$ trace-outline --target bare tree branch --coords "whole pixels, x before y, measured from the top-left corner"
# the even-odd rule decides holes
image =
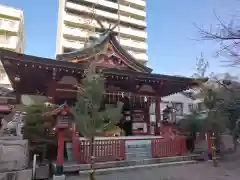
[[[235,67],[240,65],[240,55],[239,51],[240,47],[240,28],[239,30],[237,26],[234,26],[234,22],[233,20],[228,23],[223,22],[220,18],[216,13],[214,10],[214,15],[219,23],[219,29],[217,30],[212,30],[212,27],[210,27],[210,30],[206,30],[203,28],[201,28],[195,24],[195,26],[198,31],[200,35],[202,40],[208,40],[215,41],[220,44],[221,48],[217,53],[217,56],[224,56],[224,57],[229,60],[220,61],[226,63],[226,66]]]

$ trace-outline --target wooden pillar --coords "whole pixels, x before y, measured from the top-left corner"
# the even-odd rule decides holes
[[[207,143],[208,145],[208,153],[211,154],[212,154],[212,143],[211,132],[210,134],[209,132],[205,134]]]
[[[161,113],[160,104],[160,100],[158,97],[155,102],[155,110],[156,120],[155,131],[155,135],[160,135],[160,125],[159,127],[161,120]]]
[[[146,107],[147,105],[146,110],[147,111],[146,114],[147,118],[146,116],[147,128],[147,134],[150,135],[151,135],[151,122],[150,117],[151,119],[150,115],[151,117],[150,111],[151,103],[146,103]]]
[[[57,158],[57,165],[63,165],[64,161],[64,131],[61,129],[59,129],[58,132],[58,143]]]
[[[58,140],[57,155],[56,170],[56,175],[62,175],[63,173],[64,156],[64,129],[57,129],[58,133]]]

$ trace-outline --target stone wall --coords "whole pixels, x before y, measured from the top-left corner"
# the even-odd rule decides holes
[[[0,173],[0,180],[10,180],[8,179],[13,180],[31,180],[32,178],[32,171],[31,169],[27,169],[25,170],[18,171],[12,172],[10,172]]]
[[[23,170],[21,169],[26,169],[28,165],[28,144],[27,140],[23,140],[19,137],[13,136],[7,136],[5,137],[0,137],[0,172],[12,171]]]

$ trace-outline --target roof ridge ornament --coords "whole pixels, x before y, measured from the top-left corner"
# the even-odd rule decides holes
[[[109,27],[107,28],[103,25],[102,20],[99,18],[100,17],[95,15],[96,22],[99,24],[100,28],[100,33],[101,31],[103,35],[109,32],[113,32],[115,29],[119,24],[119,22],[117,22],[113,25],[114,24],[109,23]]]

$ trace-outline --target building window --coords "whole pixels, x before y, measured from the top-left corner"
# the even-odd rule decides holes
[[[6,34],[0,34],[0,42],[4,44],[8,43],[8,38]]]
[[[172,103],[173,105],[173,109],[177,110],[176,111],[176,115],[178,116],[182,116],[183,114],[183,103]]]
[[[189,105],[188,103],[188,108],[189,112],[195,111],[194,110],[194,106],[191,102]]]
[[[15,22],[13,21],[8,21],[9,26],[12,28],[15,26]]]
[[[63,51],[63,53],[71,53],[72,52],[77,50],[73,48],[64,48]]]
[[[206,109],[203,102],[199,103],[198,102],[197,107],[198,111],[202,111],[206,110]]]

